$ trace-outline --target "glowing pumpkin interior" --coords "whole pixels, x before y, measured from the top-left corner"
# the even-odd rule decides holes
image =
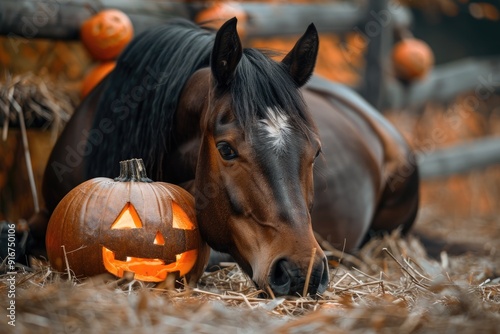
[[[180,276],[187,274],[193,267],[196,261],[198,253],[196,249],[187,251],[180,254],[176,254],[176,261],[166,265],[164,260],[133,257],[127,257],[126,261],[122,261],[115,259],[115,253],[104,246],[102,249],[104,266],[108,272],[118,277],[123,277],[125,272],[133,272],[135,279],[144,281],[157,282],[164,281],[169,273],[178,271]],[[110,229],[136,229],[143,228],[143,224],[135,208],[131,203],[127,203],[117,218],[112,225]],[[195,226],[181,207],[172,201],[172,210],[173,214],[172,221],[172,228],[187,230],[194,230]],[[164,245],[168,242],[175,242],[175,240],[170,241],[165,239],[161,232],[157,231],[154,238],[151,242],[152,245]]]

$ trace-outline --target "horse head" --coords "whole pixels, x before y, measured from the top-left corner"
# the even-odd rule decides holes
[[[329,279],[326,258],[313,234],[310,214],[313,203],[313,168],[315,159],[321,151],[319,137],[299,90],[312,75],[318,51],[318,34],[312,24],[281,62],[276,62],[255,49],[243,49],[236,28],[236,18],[225,23],[217,33],[211,55],[210,67],[197,71],[186,84],[179,105],[186,109],[201,108],[200,139],[194,188],[199,226],[202,235],[213,249],[230,254],[261,290],[271,289],[275,295],[303,294],[308,268],[312,264],[308,290],[311,294],[320,293],[326,289]]]

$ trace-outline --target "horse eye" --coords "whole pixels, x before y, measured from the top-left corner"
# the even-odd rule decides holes
[[[217,148],[221,156],[224,160],[231,160],[237,157],[237,154],[235,150],[226,142],[221,142],[217,144]]]
[[[315,155],[313,162],[315,161],[322,152],[321,148],[320,150],[319,148]]]

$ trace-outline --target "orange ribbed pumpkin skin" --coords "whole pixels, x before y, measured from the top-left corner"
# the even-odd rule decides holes
[[[65,272],[67,259],[69,267],[77,277],[87,277],[108,272],[121,278],[127,272],[133,272],[135,279],[154,282],[164,281],[168,273],[178,272],[181,277],[188,274],[196,280],[202,275],[208,256],[209,249],[200,237],[197,226],[194,205],[194,199],[191,194],[176,185],[160,182],[118,181],[107,178],[94,178],[81,184],[68,193],[57,206],[50,219],[46,236],[46,247],[50,264],[56,271]]]
[[[228,20],[234,17],[238,18],[238,24],[237,28],[238,34],[241,38],[245,38],[246,34],[245,26],[247,21],[247,15],[243,8],[239,4],[235,2],[218,2],[213,5],[199,12],[195,17],[194,21],[198,24],[217,30]]]
[[[101,60],[111,60],[116,58],[133,38],[134,32],[132,23],[127,15],[121,11],[113,9],[108,9],[100,12],[86,20],[81,27],[80,36],[82,42],[94,59]]]
[[[434,64],[434,56],[432,51],[428,44],[421,40],[412,38],[402,40],[395,45],[392,52],[392,57],[396,76],[401,79],[409,81],[424,78],[431,70]]]
[[[99,64],[90,71],[85,77],[82,82],[81,91],[81,97],[83,98],[88,95],[93,88],[99,84],[102,79],[108,75],[114,68],[116,65],[116,61],[110,61],[104,62]]]

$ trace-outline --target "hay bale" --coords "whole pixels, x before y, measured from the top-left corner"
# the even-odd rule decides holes
[[[0,83],[0,123],[1,131],[0,152],[3,162],[0,166],[0,219],[8,219],[14,221],[24,218],[29,218],[36,208],[35,198],[41,198],[40,189],[41,181],[48,157],[56,138],[70,117],[78,101],[77,92],[68,91],[62,83],[55,82],[46,76],[36,76],[31,73],[13,76],[7,75]],[[38,188],[33,196],[34,188]]]

